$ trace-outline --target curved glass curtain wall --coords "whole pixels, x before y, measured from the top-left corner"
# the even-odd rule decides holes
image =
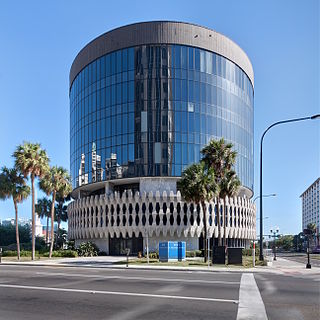
[[[236,170],[242,184],[252,190],[253,186],[253,89],[250,81],[242,69],[227,59],[211,52],[192,47],[175,45],[148,45],[124,49],[103,56],[86,66],[76,77],[70,90],[71,171],[73,188],[86,184],[98,181],[131,177],[156,176],[180,176],[184,167],[199,160],[201,148],[212,138],[222,137],[233,143],[238,153]]]

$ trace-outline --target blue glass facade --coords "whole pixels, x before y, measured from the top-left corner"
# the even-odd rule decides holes
[[[223,137],[228,141],[232,142],[238,153],[236,169],[242,185],[253,190],[253,87],[247,75],[235,64],[222,56],[202,49],[178,45],[144,45],[120,50],[103,56],[88,65],[77,75],[72,84],[70,94],[71,171],[73,188],[93,182],[119,178],[154,176],[180,176],[184,167],[199,160],[201,148],[212,138],[216,139]]]

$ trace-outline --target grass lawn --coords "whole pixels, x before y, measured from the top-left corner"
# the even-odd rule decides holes
[[[18,260],[16,256],[9,256],[7,257],[2,257],[2,261],[13,262],[18,262]],[[22,256],[24,257],[20,257],[20,261],[22,262],[31,261],[31,257],[27,256]],[[36,256],[36,260],[40,260],[40,257],[38,256]],[[41,258],[44,259],[46,258]]]
[[[1,258],[3,262],[19,262],[19,261],[16,256],[9,256],[7,257],[3,257]],[[56,259],[62,259],[59,257],[53,257],[50,259],[47,257],[40,256],[36,256],[34,261],[39,260],[37,261],[42,260],[42,261]],[[31,258],[31,256],[23,256],[21,257],[20,258],[20,262],[25,262],[32,261]]]
[[[161,262],[160,263],[158,259],[149,259],[149,264],[153,266],[166,266],[189,267],[207,267],[208,263],[203,263],[203,258],[200,258],[195,260],[195,259],[178,262]],[[130,259],[129,262],[130,265],[146,265],[147,263],[147,258],[138,258],[136,259]],[[248,256],[243,256],[243,262],[242,267],[249,268],[253,266],[252,259],[252,257]],[[259,260],[257,256],[256,259],[256,266],[260,266],[265,265],[267,264],[260,261]],[[127,263],[125,259],[121,261],[114,263],[120,265],[124,265]],[[223,264],[215,264],[213,265],[210,261],[210,265],[212,265],[216,267],[225,267],[225,265]],[[228,267],[238,267],[242,265],[240,265],[228,265]]]

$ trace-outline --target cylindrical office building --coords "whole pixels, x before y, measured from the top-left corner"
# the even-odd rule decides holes
[[[184,201],[176,187],[176,183],[185,167],[200,160],[200,149],[212,139],[224,138],[233,144],[238,154],[235,168],[242,185],[238,197],[226,201],[227,212],[226,227],[228,244],[232,246],[247,245],[249,240],[255,238],[255,208],[249,199],[252,195],[253,185],[253,71],[250,61],[242,49],[228,38],[212,30],[188,23],[160,21],[133,24],[107,32],[91,42],[79,52],[72,65],[70,73],[70,157],[74,202],[68,206],[69,224],[69,237],[77,242],[92,240],[104,251],[110,254],[121,254],[124,248],[129,247],[134,254],[145,249],[145,239],[148,234],[151,250],[156,250],[159,240],[186,240],[188,250],[200,249],[202,244],[203,218],[201,208]],[[214,243],[218,235],[217,217],[224,202],[218,203],[213,199],[208,205],[208,232]]]

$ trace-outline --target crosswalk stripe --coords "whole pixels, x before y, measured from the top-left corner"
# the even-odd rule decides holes
[[[256,282],[252,273],[243,273],[241,278],[239,296],[239,303],[238,307],[237,320],[268,320],[264,304],[262,299]]]

